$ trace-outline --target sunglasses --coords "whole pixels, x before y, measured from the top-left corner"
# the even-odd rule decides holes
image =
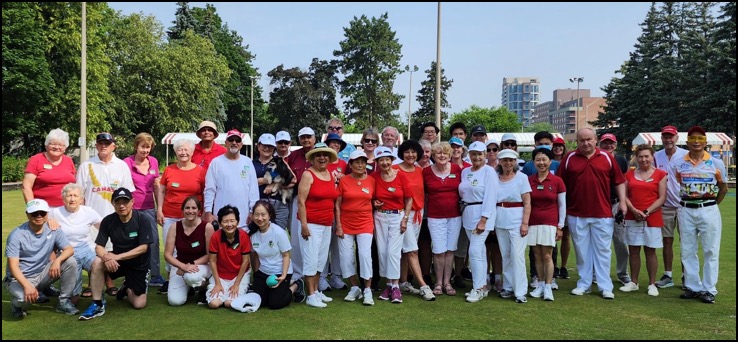
[[[341,130],[344,128],[341,126],[328,126],[328,130]]]
[[[688,136],[687,139],[688,142],[692,142],[705,143],[707,140],[706,136],[696,135],[692,136]]]
[[[503,144],[502,142],[503,146],[517,146],[517,143],[515,142],[503,142]]]
[[[242,139],[240,138],[229,138],[225,140],[228,142],[232,142],[241,143],[242,141]]]
[[[488,147],[487,152],[498,152],[499,149],[497,148],[489,148]]]
[[[287,145],[290,144],[290,141],[278,141],[277,144],[283,145]]]
[[[377,139],[364,139],[364,143],[369,144],[377,144],[379,140]]]
[[[45,217],[47,214],[47,212],[43,211],[38,211],[28,214],[33,217]]]

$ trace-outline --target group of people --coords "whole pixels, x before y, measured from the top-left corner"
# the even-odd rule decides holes
[[[292,151],[289,131],[260,135],[254,159],[241,154],[243,134],[236,130],[227,131],[225,148],[214,141],[220,134],[212,121],[202,121],[197,132],[200,142],[178,140],[173,144],[177,160],[159,173],[158,161],[150,153],[156,142],[144,132],[134,137],[134,154],[122,160],[115,156],[115,138],[107,132],[96,135],[97,155],[76,168],[65,152],[70,143],[67,132],[53,129],[46,138],[46,151],[30,157],[22,187],[28,220],[9,235],[6,250],[8,265],[4,285],[10,290],[13,317],[25,317],[27,307],[60,278],[58,312],[76,316],[79,297],[91,297],[92,303],[78,318],[85,321],[105,314],[105,294],[128,300],[134,309],[146,307],[148,286],[160,286],[170,305],[183,305],[193,294],[199,304],[253,313],[261,307],[284,308],[294,301],[324,309],[332,300],[323,291],[351,286],[344,300],[374,306],[373,289],[380,288],[379,300],[402,304],[404,291],[430,301],[443,294],[456,296],[461,271],[468,262],[473,288],[465,294],[467,302],[479,302],[492,291],[523,304],[530,297],[553,301],[557,278],[570,278],[566,265],[572,239],[579,279],[571,295],[585,295],[595,282],[606,300],[615,298],[610,274],[611,244],[615,245],[618,278],[625,293],[640,290],[641,246],[646,254],[647,295],[658,296],[658,288],[673,286],[673,232],[681,233],[684,298],[698,298],[707,303],[715,302],[721,223],[718,207],[727,191],[724,163],[705,151],[706,133],[700,126],[689,128],[687,150],[677,147],[677,128],[667,125],[662,132],[663,150],[656,152],[649,144],[635,147],[634,168],[614,152],[618,139],[609,133],[598,138],[591,128],[577,131],[577,148],[567,153],[564,141],[547,132],[537,132],[530,162],[520,159],[514,134],[504,134],[501,141],[489,140],[483,125],[471,128],[471,143],[466,146],[467,128],[459,122],[451,126],[449,142],[439,141],[439,127],[424,123],[422,139],[397,143],[399,132],[393,127],[363,130],[359,149],[343,141],[343,122],[333,118],[326,123],[327,138],[321,143],[312,127],[303,127],[296,137],[302,147]],[[165,273],[161,274],[158,224],[163,228]],[[663,248],[665,274],[657,281],[657,248]],[[531,293],[525,259],[526,246],[530,247]],[[82,269],[89,273],[89,289],[83,289]],[[703,247],[702,278],[696,249]],[[557,267],[557,241],[561,241],[561,267]],[[273,182],[278,176],[288,180],[283,185]],[[119,290],[113,279],[125,278]],[[287,165],[280,173],[278,163]]]

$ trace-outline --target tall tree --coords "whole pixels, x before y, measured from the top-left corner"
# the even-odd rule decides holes
[[[194,30],[199,26],[199,22],[195,19],[189,6],[189,2],[177,2],[177,9],[175,12],[175,19],[173,22],[174,26],[170,27],[167,33],[170,40],[182,39],[184,37],[184,33],[188,30]]]
[[[458,113],[452,115],[449,122],[462,122],[466,127],[470,128],[476,125],[482,125],[486,128],[488,132],[519,132],[521,127],[516,114],[505,107],[494,107],[486,108],[475,105],[471,105],[470,107]]]
[[[419,104],[419,108],[412,114],[411,127],[411,137],[415,137],[420,138],[422,134],[421,126],[426,122],[436,122],[435,111],[436,70],[436,62],[432,61],[429,69],[424,71],[427,75],[426,79],[421,82],[421,87],[416,98]],[[451,108],[447,100],[447,93],[454,81],[446,78],[445,73],[445,69],[441,68],[441,122],[444,123],[448,117],[448,112],[442,109]]]
[[[352,122],[360,127],[381,126],[391,122],[397,122],[396,115],[392,112],[398,110],[402,96],[393,92],[393,86],[397,75],[402,72],[400,68],[401,50],[402,46],[396,37],[396,33],[391,29],[388,20],[388,14],[385,13],[378,18],[373,17],[369,19],[364,14],[360,18],[354,17],[348,28],[344,28],[344,40],[339,43],[340,49],[333,52],[334,56],[339,58],[340,72],[344,75],[344,79],[339,83],[342,95],[346,99],[344,105],[347,115]]]
[[[720,15],[710,42],[713,48],[711,52],[708,77],[704,85],[710,91],[705,93],[705,108],[709,108],[709,116],[716,120],[712,121],[718,126],[714,130],[723,131],[734,137],[736,133],[736,8],[736,2],[725,2],[720,9]]]

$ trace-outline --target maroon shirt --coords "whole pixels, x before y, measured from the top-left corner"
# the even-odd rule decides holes
[[[205,233],[207,222],[201,222],[190,235],[185,234],[182,221],[177,221],[175,227],[176,231],[175,246],[177,260],[185,264],[194,264],[194,261],[207,254],[206,238]]]
[[[567,190],[567,214],[578,217],[601,218],[612,218],[612,207],[610,201],[611,183],[618,185],[624,183],[625,179],[615,159],[605,151],[595,148],[595,154],[589,159],[577,150],[567,153],[562,160],[557,172],[564,182]]]
[[[312,164],[307,160],[305,156],[307,152],[304,147],[297,150],[291,152],[289,156],[285,160],[293,172],[296,177],[297,183],[298,185],[301,180],[303,174]]]
[[[461,216],[458,203],[460,199],[458,188],[461,182],[461,167],[455,164],[451,164],[451,170],[449,175],[444,180],[435,175],[431,167],[423,168],[424,187],[427,200],[426,202],[427,218],[451,218]]]
[[[559,219],[558,202],[558,195],[563,192],[567,191],[564,183],[561,178],[549,173],[543,182],[539,182],[537,173],[528,177],[531,189],[531,210],[529,220],[529,225],[543,225],[558,226]]]

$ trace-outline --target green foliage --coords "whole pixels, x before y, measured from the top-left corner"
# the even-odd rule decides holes
[[[450,123],[457,122],[463,122],[468,129],[476,125],[483,125],[487,130],[487,132],[519,132],[522,124],[518,123],[517,115],[505,107],[497,107],[485,108],[473,105],[461,112],[453,114],[449,121]]]
[[[27,162],[27,158],[21,158],[9,156],[3,156],[2,161],[2,183],[11,182],[21,182],[24,176],[24,172]]]
[[[535,123],[523,128],[524,132],[529,132],[536,133],[542,131],[546,131],[552,133],[558,132],[556,130],[551,124],[547,123]]]
[[[421,82],[421,87],[416,98],[420,106],[412,115],[411,128],[411,137],[416,137],[420,139],[422,132],[421,128],[424,123],[429,122],[436,122],[435,108],[436,74],[436,62],[432,61],[429,69],[425,70],[427,78]],[[445,123],[448,117],[448,112],[442,109],[451,108],[447,100],[447,94],[453,82],[445,77],[445,69],[441,68],[441,122]]]
[[[367,18],[364,14],[360,18],[354,17],[348,28],[344,28],[344,40],[339,43],[340,49],[333,52],[334,56],[339,58],[338,64],[344,79],[339,82],[342,96],[346,98],[344,104],[346,113],[351,123],[361,127],[382,127],[397,121],[396,116],[393,112],[399,109],[401,95],[393,93],[393,85],[397,75],[402,72],[400,68],[401,50],[402,46],[397,39],[388,22],[388,13],[384,14],[378,18]]]

